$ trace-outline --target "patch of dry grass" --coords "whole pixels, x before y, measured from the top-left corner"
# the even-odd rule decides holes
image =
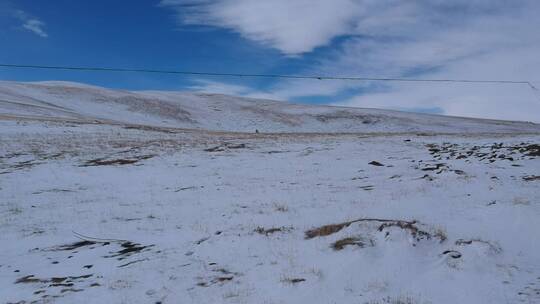
[[[341,239],[333,243],[332,242],[331,248],[332,248],[337,251],[344,249],[347,246],[355,246],[364,247],[367,245],[365,240],[359,237],[348,237]],[[373,241],[369,242],[372,243],[372,242]]]
[[[293,284],[297,284],[305,281],[307,280],[303,278],[283,278],[281,281],[285,283]]]
[[[280,212],[288,212],[288,206],[284,204],[274,203],[273,206],[274,206],[274,210]]]
[[[401,296],[399,297],[387,297],[380,300],[365,302],[365,304],[418,304],[421,302],[417,300],[410,296]]]
[[[344,228],[349,226],[350,224],[354,222],[355,221],[350,221],[352,222],[346,222],[338,224],[332,224],[323,226],[309,230],[305,232],[305,238],[307,239],[311,239],[317,237],[323,236],[327,236],[335,233],[338,232]]]
[[[266,229],[263,227],[258,226],[254,231],[260,234],[266,235],[267,236],[277,232],[288,232],[292,230],[294,228],[290,227],[275,227]]]
[[[414,220],[412,221],[370,218],[362,218],[364,219],[359,219],[336,224],[325,225],[320,227],[311,229],[305,232],[305,239],[311,239],[317,237],[327,236],[338,232],[356,222],[377,222],[381,224],[377,229],[377,231],[381,232],[386,229],[392,227],[397,227],[408,231],[416,240],[427,239],[434,237],[439,239],[441,243],[445,241],[447,237],[444,231],[440,229],[436,230],[433,234],[421,229],[417,226],[418,222]]]

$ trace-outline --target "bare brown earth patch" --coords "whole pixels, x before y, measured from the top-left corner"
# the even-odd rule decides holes
[[[540,176],[536,175],[531,175],[529,176],[525,176],[521,178],[525,181],[535,181],[540,180]]]
[[[129,158],[111,159],[100,158],[86,161],[83,165],[79,165],[82,167],[95,166],[118,165],[121,165],[134,164],[142,160],[150,159],[151,158],[155,156],[156,155],[145,155],[141,156],[137,156]]]
[[[204,150],[204,151],[209,152],[221,152],[226,151],[232,149],[240,149],[247,148],[247,145],[243,143],[235,144],[237,143],[223,143],[223,144],[205,149]]]
[[[300,283],[306,281],[306,279],[302,278],[286,278],[281,281],[287,283],[291,284],[295,284]]]

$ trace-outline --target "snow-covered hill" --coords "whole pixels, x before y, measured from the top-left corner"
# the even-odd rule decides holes
[[[385,110],[303,105],[267,100],[243,98],[223,95],[180,92],[146,91],[127,91],[113,90],[74,83],[58,82],[20,83],[14,82],[0,82],[0,115],[9,116],[100,121],[125,124],[135,124],[179,128],[250,132],[257,130],[264,133],[277,132],[363,132],[427,132],[450,133],[479,133],[540,132],[540,125],[530,123],[475,119],[411,113]]]
[[[196,303],[350,303],[371,304],[540,303],[540,139],[539,126],[534,124],[470,119],[375,110],[299,105],[218,95],[165,92],[126,92],[66,83],[4,83],[0,83],[0,303],[152,303],[157,304]]]

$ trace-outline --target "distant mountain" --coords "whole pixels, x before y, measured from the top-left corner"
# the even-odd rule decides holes
[[[402,112],[397,111],[298,104],[269,100],[247,98],[215,94],[208,94],[188,92],[114,90],[70,82],[39,82],[31,83],[9,82],[0,82],[0,116],[4,116],[62,120],[99,121],[112,123],[131,124],[179,128],[248,132],[324,132],[394,132],[489,133],[540,132],[540,125],[531,123],[467,118]]]

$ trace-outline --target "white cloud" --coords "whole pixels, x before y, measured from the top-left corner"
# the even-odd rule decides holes
[[[467,20],[471,16],[506,9],[505,0],[418,0],[414,1],[406,0],[278,0],[264,0],[161,0],[160,6],[175,9],[180,24],[204,25],[225,28],[236,32],[249,39],[277,49],[288,55],[296,55],[312,51],[316,47],[328,45],[335,38],[341,36],[383,37],[394,38],[409,35],[413,32],[420,38],[427,32],[433,32],[438,28],[455,25]]]
[[[529,1],[518,1],[510,6],[487,10],[474,9],[472,14],[460,15],[460,23],[454,24],[449,20],[450,25],[438,28],[438,22],[445,24],[445,20],[454,17],[453,15],[443,17],[437,22],[426,20],[419,20],[418,25],[411,27],[410,33],[404,32],[397,41],[380,39],[369,41],[358,39],[350,40],[343,49],[332,59],[321,63],[320,69],[326,70],[382,76],[407,76],[411,74],[416,78],[451,79],[494,79],[536,81],[540,80],[540,36],[537,29],[540,28],[540,20],[534,17],[540,12],[540,3]],[[524,120],[540,122],[540,95],[526,85],[501,85],[413,84],[391,83],[376,91],[372,91],[340,102],[340,105],[397,108],[441,107],[447,115],[471,116],[489,118]]]
[[[22,27],[31,32],[39,36],[45,38],[49,35],[45,32],[44,28],[45,24],[41,21],[36,19],[30,19],[26,20],[22,26]]]
[[[355,26],[355,20],[363,9],[356,0],[295,0],[274,0],[270,1],[244,0],[195,1],[190,0],[163,0],[160,5],[173,8],[178,12],[178,19],[185,24],[198,24],[222,27],[239,33],[246,38],[277,49],[288,55],[295,55],[308,52],[319,46],[323,46],[330,42],[332,38],[349,33]]]
[[[213,1],[175,0],[162,0],[161,5],[175,9],[181,22],[185,24],[200,24],[225,28],[237,32],[246,38],[279,50],[286,55],[300,55],[321,46],[330,46],[329,51],[318,55],[311,66],[300,72],[304,74],[379,77],[413,77],[417,78],[525,80],[535,82],[540,88],[540,36],[538,32],[540,25],[540,2],[533,0],[506,1],[502,0],[335,0],[273,0],[217,0]],[[280,82],[267,92],[248,92],[244,90],[241,94],[269,96],[285,99],[310,96],[336,96],[353,89],[362,91],[355,96],[335,102],[343,105],[354,106],[381,107],[400,109],[441,108],[445,114],[494,118],[540,121],[540,94],[523,85],[483,85],[376,83],[286,80]],[[345,37],[340,44],[332,43],[332,38]]]

